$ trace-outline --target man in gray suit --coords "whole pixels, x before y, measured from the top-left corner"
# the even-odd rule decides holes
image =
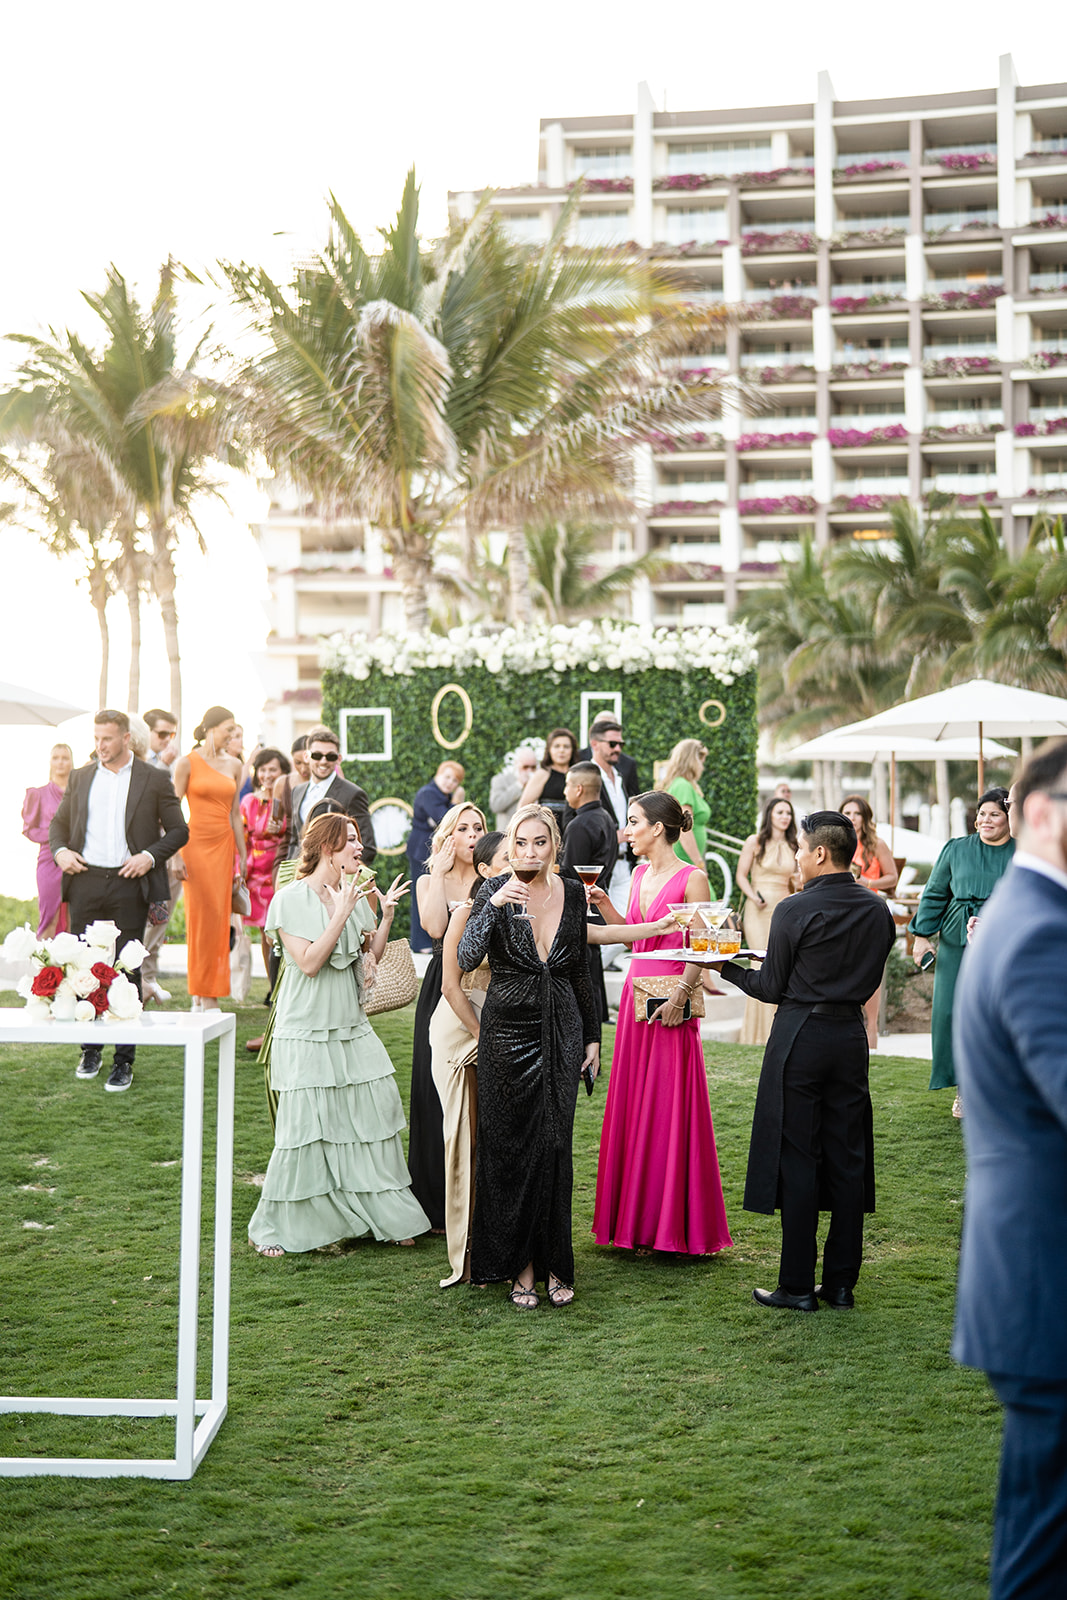
[[[300,842],[308,816],[314,806],[323,800],[332,800],[355,820],[363,846],[361,863],[368,866],[373,862],[377,853],[368,796],[362,788],[346,780],[340,773],[339,741],[337,735],[325,725],[312,728],[307,737],[308,781],[294,786],[292,793],[292,827],[288,855],[292,858],[300,856]]]
[[[1067,743],[1060,741],[1035,754],[1014,786],[1012,805],[1023,812],[1013,862],[985,906],[963,964],[954,1002],[954,1046],[966,1115],[963,1120],[968,1166],[953,1354],[961,1363],[985,1370],[1004,1409],[1004,1422],[991,1573],[993,1600],[1051,1600],[1067,1592],[1067,984]]]

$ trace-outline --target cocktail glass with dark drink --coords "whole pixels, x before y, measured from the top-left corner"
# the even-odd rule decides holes
[[[541,869],[541,862],[518,861],[512,860],[509,865],[515,877],[524,884],[530,884],[538,875]],[[525,907],[514,914],[518,919],[535,920],[534,915]]]
[[[594,920],[595,913],[589,903],[589,890],[595,886],[600,875],[600,868],[595,865],[585,865],[574,868],[587,891],[587,920]]]

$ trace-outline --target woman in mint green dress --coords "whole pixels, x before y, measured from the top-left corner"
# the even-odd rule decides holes
[[[347,816],[327,815],[312,822],[305,832],[297,880],[274,894],[265,927],[280,934],[286,967],[272,1039],[271,1077],[278,1101],[275,1143],[258,1205],[249,1224],[249,1241],[266,1257],[308,1251],[344,1239],[371,1235],[381,1241],[409,1243],[430,1224],[412,1193],[400,1136],[405,1121],[391,1061],[363,1011],[364,956],[383,954],[397,902],[404,891],[399,879],[380,898],[383,918],[377,928],[364,894],[346,875],[357,872],[361,847],[355,822]]]
[[[705,870],[705,858],[707,845],[706,828],[712,810],[699,785],[707,757],[707,749],[698,739],[685,739],[676,744],[669,756],[666,769],[656,787],[673,795],[684,808],[688,807],[693,812],[693,828],[681,834],[674,846],[674,852],[682,860]]]
[[[1014,855],[1014,841],[1010,836],[1006,789],[996,787],[980,797],[974,834],[949,841],[940,852],[909,928],[914,935],[913,958],[917,964],[926,952],[933,949],[932,938],[939,935],[932,1006],[932,1071],[929,1088],[933,1090],[956,1086],[952,1039],[952,1013],[955,987],[966,944],[970,918],[977,917]],[[963,1110],[957,1093],[952,1114],[958,1118]]]

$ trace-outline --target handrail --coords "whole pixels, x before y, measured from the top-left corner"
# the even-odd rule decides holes
[[[715,842],[732,850],[738,854],[743,847],[744,841],[712,827],[708,826],[705,831],[709,838],[714,838]]]

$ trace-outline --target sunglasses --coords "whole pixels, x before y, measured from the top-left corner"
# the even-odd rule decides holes
[[[324,762],[328,764],[334,764],[338,762],[340,758],[338,753],[333,751],[311,751],[308,758],[311,762]]]
[[[621,739],[614,740],[602,739],[597,742],[602,742],[606,747],[614,749],[621,749],[625,741]]]

